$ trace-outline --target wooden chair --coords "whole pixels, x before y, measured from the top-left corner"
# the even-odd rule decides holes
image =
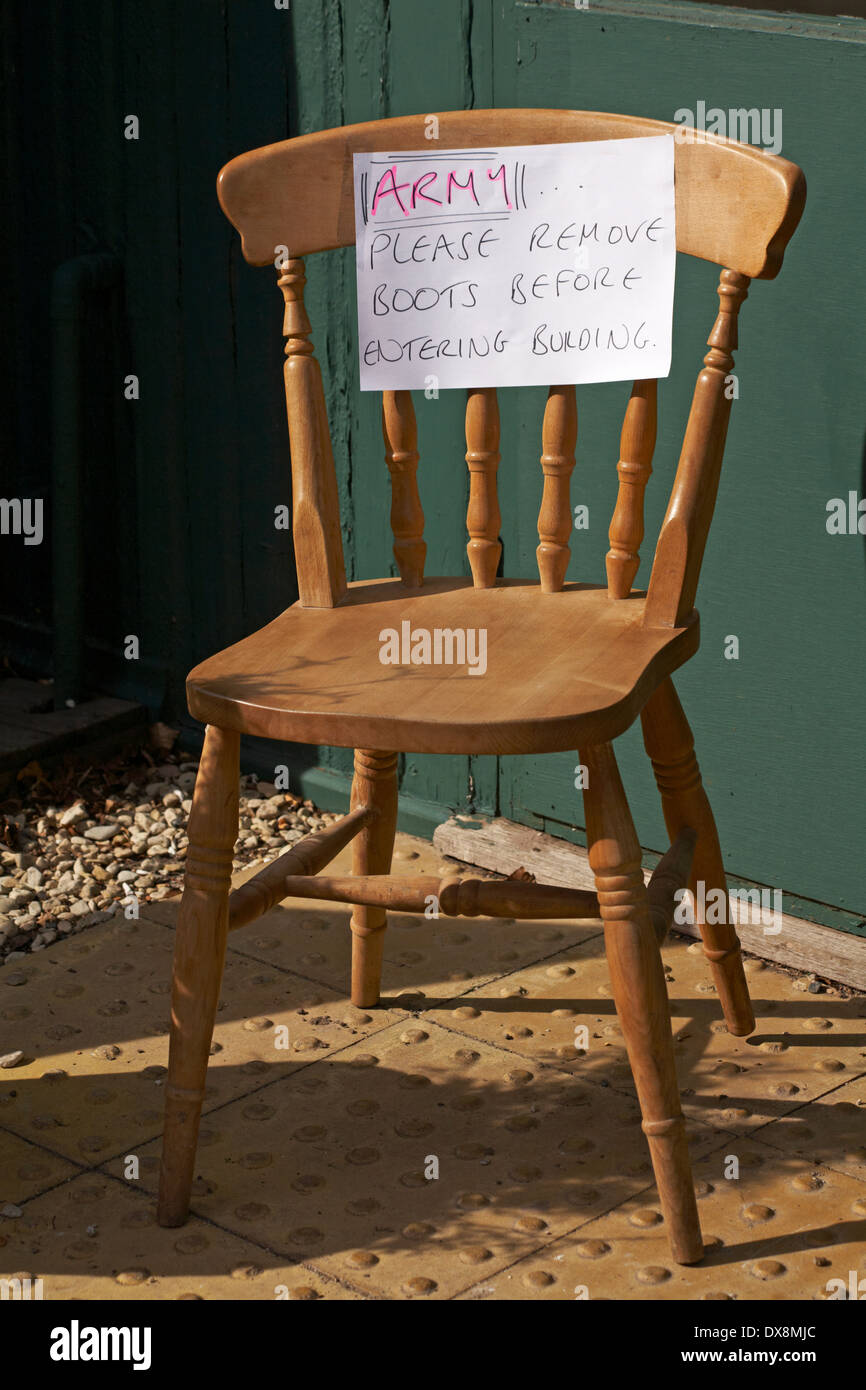
[[[699,639],[695,593],[717,489],[730,405],[725,385],[737,343],[737,316],[752,278],[774,278],[806,201],[803,173],[784,159],[700,132],[676,146],[677,249],[720,265],[719,308],[697,380],[678,467],[646,591],[633,591],[656,428],[656,381],[635,382],[624,418],[605,586],[565,583],[571,522],[569,490],[577,433],[575,387],[551,387],[543,419],[537,581],[496,578],[500,552],[496,478],[499,455],[498,397],[492,388],[468,391],[465,453],[471,476],[467,526],[472,579],[426,578],[415,417],[409,391],[384,392],[382,417],[398,578],[345,582],[335,471],[320,374],[303,299],[304,255],[354,243],[352,152],[425,148],[424,116],[411,116],[323,131],[260,148],[232,160],[219,174],[219,202],[242,237],[244,257],[254,265],[276,264],[285,306],[285,371],[299,601],[257,633],[199,665],[187,679],[189,709],[208,726],[190,815],[185,884],[177,928],[159,1221],[178,1226],[188,1213],[200,1111],[228,934],[290,896],[352,902],[352,1001],[367,1009],[378,1002],[387,908],[420,912],[432,893],[442,914],[602,917],[614,996],[636,1085],[673,1256],[683,1264],[700,1260],[703,1251],[677,1083],[660,944],[671,921],[675,891],[686,883],[726,890],[716,829],[671,673],[695,653]],[[598,895],[532,884],[401,878],[389,875],[397,816],[397,753],[539,754],[575,749],[588,770],[584,818]],[[349,814],[335,825],[298,843],[234,893],[229,888],[237,829],[240,734],[355,748],[355,768]],[[439,116],[439,148],[580,141],[675,133],[675,126],[621,115],[554,110],[460,111]],[[645,890],[639,845],[611,743],[640,715],[672,846]],[[487,628],[487,678],[470,680],[453,666],[383,667],[378,634],[408,619],[415,629]],[[742,1037],[755,1027],[734,926],[699,923],[728,1030]],[[351,840],[354,878],[315,876]]]

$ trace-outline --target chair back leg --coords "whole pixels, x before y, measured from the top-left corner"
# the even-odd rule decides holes
[[[698,884],[703,882],[703,894],[695,896],[697,921],[729,1033],[746,1037],[756,1028],[741,956],[740,945],[731,917],[725,874],[716,826],[694,751],[694,737],[670,677],[660,685],[641,713],[644,740],[661,797],[666,824],[671,843],[687,825],[698,834],[689,885],[694,895]],[[722,922],[706,922],[700,904],[715,900],[719,892],[724,906]]]
[[[165,1120],[157,1220],[164,1226],[179,1226],[187,1219],[208,1059],[225,958],[232,856],[238,829],[239,781],[239,734],[208,725],[189,818],[185,882],[177,924],[171,999],[171,1030],[168,1076],[165,1091]]]
[[[589,859],[594,875],[604,928],[605,946],[617,1014],[621,1025],[638,1096],[673,1259],[686,1265],[702,1259],[703,1247],[676,1073],[669,1006],[660,951],[651,920],[641,866],[641,851],[611,744],[599,744],[581,750],[581,761],[587,768],[588,779],[584,794]]]
[[[390,871],[397,821],[397,754],[357,749],[355,753],[350,809],[360,806],[370,806],[376,814],[353,841],[353,874],[358,875],[386,874]],[[386,909],[376,906],[354,906],[351,918],[352,946],[351,1002],[361,1008],[374,1007],[379,1001],[386,921]]]

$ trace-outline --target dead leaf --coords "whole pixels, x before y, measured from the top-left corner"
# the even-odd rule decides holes
[[[535,875],[528,871],[522,865],[508,875],[508,880],[520,881],[534,883],[537,881]]]
[[[160,722],[155,722],[149,729],[149,736],[151,744],[160,751],[168,752],[172,749],[180,731]]]

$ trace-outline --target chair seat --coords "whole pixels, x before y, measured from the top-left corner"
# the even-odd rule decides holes
[[[352,583],[339,606],[328,610],[292,606],[264,628],[195,667],[187,679],[188,708],[196,719],[227,729],[279,740],[406,752],[499,754],[562,751],[613,739],[632,723],[656,687],[696,651],[700,639],[697,613],[681,628],[643,627],[645,594],[614,601],[602,587],[567,583],[559,593],[541,594],[537,582],[500,580],[495,588],[475,590],[470,579],[426,579],[422,588],[407,588],[399,578]],[[465,651],[455,632],[467,637]]]

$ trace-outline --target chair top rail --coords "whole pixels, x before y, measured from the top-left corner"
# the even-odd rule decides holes
[[[805,177],[796,164],[752,146],[680,125],[621,114],[550,109],[514,109],[438,112],[438,141],[425,139],[429,116],[419,115],[383,119],[314,132],[249,151],[231,160],[220,172],[217,187],[222,209],[241,235],[244,258],[253,265],[273,264],[278,248],[287,247],[291,257],[351,245],[355,239],[352,156],[355,152],[461,148],[591,141],[675,134],[677,250],[756,278],[773,279],[781,267],[784,250],[800,218],[805,200]]]

